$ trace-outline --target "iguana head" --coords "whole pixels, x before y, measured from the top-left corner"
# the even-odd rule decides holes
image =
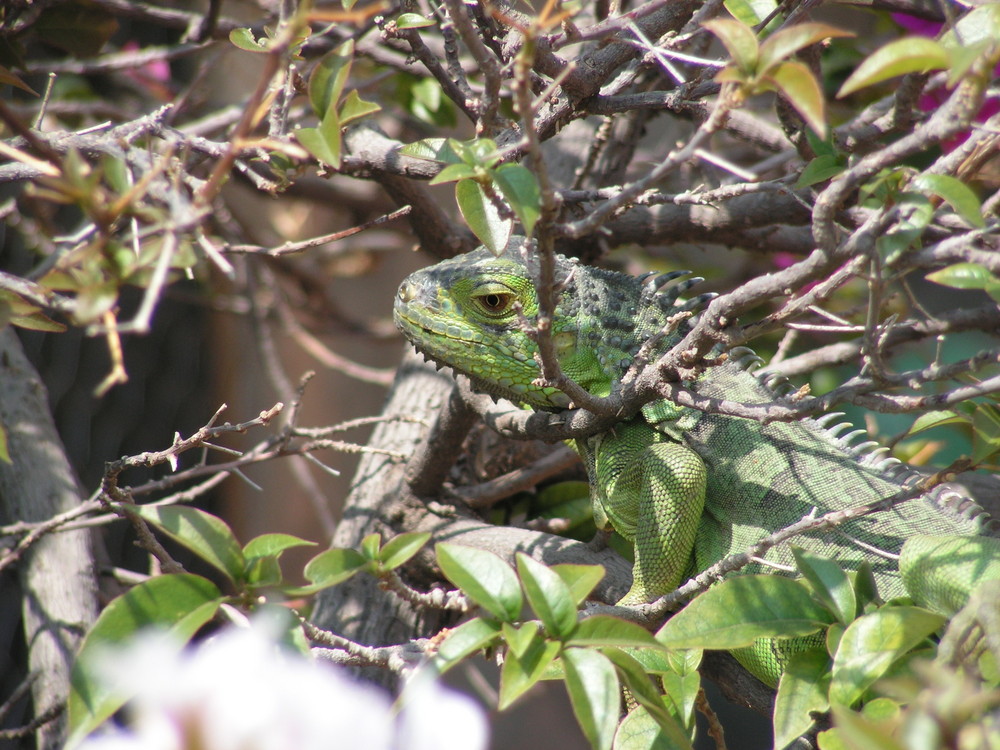
[[[538,271],[530,242],[516,237],[499,258],[483,248],[411,274],[401,285],[395,299],[394,316],[397,326],[418,350],[430,359],[468,375],[479,390],[544,409],[566,408],[570,400],[558,390],[535,383],[541,373],[536,359],[537,347],[527,331],[535,325],[538,309],[536,282]],[[608,394],[615,368],[627,353],[622,351],[612,367],[605,368],[606,354],[614,349],[603,342],[615,334],[590,325],[580,314],[577,271],[595,271],[560,256],[556,262],[557,304],[552,337],[561,366],[565,373],[596,395]]]

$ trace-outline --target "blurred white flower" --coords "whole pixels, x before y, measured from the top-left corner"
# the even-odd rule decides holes
[[[83,750],[360,750],[485,750],[489,731],[483,710],[471,699],[439,685],[433,677],[419,677],[406,688],[398,716],[394,716],[388,695],[376,687],[359,682],[336,667],[311,660],[276,643],[272,627],[258,622],[249,628],[232,628],[193,648],[181,649],[174,639],[162,633],[143,634],[126,647],[105,653],[98,667],[110,686],[131,698],[127,704],[128,726],[93,735],[78,747]]]

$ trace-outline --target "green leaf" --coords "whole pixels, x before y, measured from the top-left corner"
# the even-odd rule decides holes
[[[675,707],[679,705],[693,705],[694,698],[700,686],[700,676],[695,671],[687,686],[691,690],[685,690],[679,682],[665,687],[666,696],[662,695],[645,672],[642,664],[627,653],[615,648],[602,649],[603,654],[612,661],[621,679],[636,702],[643,706],[658,726],[664,739],[674,743],[668,747],[690,747],[690,741],[687,733],[682,726],[683,717],[679,711],[675,716],[666,707],[665,700],[669,700]],[[620,737],[616,735],[616,748]]]
[[[583,603],[596,586],[603,578],[606,570],[601,565],[589,565],[559,564],[551,567],[562,579],[567,586],[574,602],[577,607]]]
[[[860,89],[900,75],[947,68],[949,64],[948,53],[940,43],[924,37],[909,37],[888,43],[863,61],[844,83],[836,96],[842,98]]]
[[[351,90],[347,95],[340,109],[339,116],[339,123],[340,127],[344,127],[349,123],[375,113],[381,110],[381,106],[376,103],[362,100],[356,90]]]
[[[168,628],[184,641],[190,639],[198,629],[212,618],[224,599],[216,586],[205,578],[189,574],[173,574],[154,577],[136,586],[112,601],[102,612],[84,639],[72,671],[70,696],[68,702],[70,745],[82,739],[122,706],[127,697],[116,694],[94,674],[93,661],[99,658],[103,649],[126,640],[145,627]]]
[[[484,648],[497,640],[501,631],[500,625],[494,621],[486,620],[477,617],[464,623],[458,627],[450,631],[439,647],[434,657],[434,663],[438,672],[442,673],[459,662],[467,656]]]
[[[404,564],[420,551],[430,538],[432,534],[424,532],[410,532],[397,535],[388,541],[380,550],[378,556],[380,567],[384,570],[392,570]]]
[[[18,88],[27,93],[37,97],[38,93],[29,86],[18,76],[5,66],[0,65],[0,84],[11,85]]]
[[[309,541],[289,534],[279,533],[267,533],[256,537],[248,542],[243,549],[243,556],[248,559],[256,557],[273,556],[278,556],[284,551],[288,549],[305,546],[318,546],[315,542]]]
[[[12,464],[12,461],[10,457],[7,433],[2,423],[0,423],[0,460],[8,464]]]
[[[835,744],[820,743],[820,747],[824,749],[831,748],[835,750],[842,748],[846,750],[868,749],[877,750],[909,750],[914,745],[905,746],[894,736],[891,727],[884,726],[882,722],[877,721],[842,706],[835,704],[831,707],[836,728],[828,731],[836,737]]]
[[[517,571],[521,579],[521,584],[530,606],[542,622],[549,634],[561,640],[567,640],[577,626],[577,610],[568,588],[559,575],[541,563],[519,552],[516,556]]]
[[[594,650],[577,648],[569,648],[564,651],[561,658],[565,669],[565,681],[575,716],[585,736],[595,750],[610,750],[618,723],[620,704],[620,684],[613,664],[606,656]]]
[[[658,675],[663,688],[664,696],[670,714],[680,726],[686,727],[689,732],[693,732],[695,725],[695,707],[701,685],[701,675],[696,668],[689,670],[671,669]],[[673,654],[690,652],[670,652]]]
[[[527,625],[522,630],[526,637],[517,654],[512,648],[507,651],[501,671],[498,709],[503,711],[541,679],[558,654],[561,646],[556,642],[545,640],[537,626],[531,627]],[[510,626],[505,626],[505,631],[511,630]]]
[[[776,638],[808,635],[816,632],[832,620],[830,613],[815,601],[802,583],[791,578],[774,575],[742,575],[726,579],[699,596],[668,621],[656,635],[657,641],[671,649],[732,649],[751,645],[758,638]]]
[[[450,164],[446,166],[436,175],[430,180],[428,184],[433,185],[442,184],[475,177],[477,173],[475,168],[463,163],[458,164]]]
[[[536,177],[530,170],[520,164],[503,164],[492,173],[494,181],[518,218],[523,226],[525,235],[531,235],[541,212],[541,203],[540,188]]]
[[[230,31],[229,36],[230,42],[240,49],[255,53],[268,52],[270,45],[270,41],[265,35],[258,40],[254,36],[250,28],[235,28]]]
[[[1000,280],[985,267],[975,263],[961,262],[928,274],[924,277],[928,280],[949,287],[968,290],[972,289],[987,290],[995,286],[1000,286]]]
[[[249,587],[253,589],[278,586],[282,584],[283,578],[279,561],[276,556],[262,556],[249,559],[244,572],[244,579]]]
[[[931,193],[941,198],[951,206],[956,213],[972,225],[980,228],[985,226],[985,221],[982,215],[981,203],[976,195],[970,187],[958,179],[949,175],[939,174],[921,173],[913,179],[910,187],[923,192]]]
[[[724,0],[724,5],[731,15],[740,22],[748,26],[755,26],[761,23],[766,18],[770,16],[777,7],[775,0]]]
[[[839,621],[846,625],[853,621],[857,613],[857,604],[853,585],[848,575],[836,561],[812,553],[806,550],[792,546],[792,552],[799,570],[807,581],[811,584],[816,595],[837,617]]]
[[[748,76],[755,76],[758,71],[759,53],[759,47],[756,35],[752,28],[734,19],[716,19],[703,22],[702,26],[717,36],[726,48],[733,62],[740,72]]]
[[[875,681],[885,674],[895,661],[941,627],[947,618],[922,608],[909,606],[887,606],[858,618],[844,632],[834,658],[830,696],[831,701],[844,706],[852,706]]]
[[[419,14],[415,13],[403,13],[395,19],[397,29],[409,29],[429,27],[437,25],[434,20],[426,18]]]
[[[825,137],[827,130],[825,115],[825,100],[819,83],[805,64],[795,61],[787,61],[774,68],[767,76],[812,129],[821,137]]]
[[[354,56],[354,40],[348,40],[326,55],[314,68],[309,78],[308,97],[315,114],[323,121],[329,112],[336,107],[349,76]]]
[[[482,188],[475,180],[463,179],[456,184],[456,199],[460,210],[467,224],[476,236],[491,252],[498,255],[506,248],[513,229],[513,221],[501,217],[496,207],[486,195]]]
[[[294,596],[307,596],[346,580],[365,568],[368,564],[368,560],[360,553],[353,549],[339,548],[335,548],[327,550],[312,558],[304,568],[304,575],[311,585],[288,590],[288,594]]]
[[[377,532],[366,535],[361,541],[361,554],[369,561],[373,562],[379,560],[380,551],[382,544],[382,538],[380,533]]]
[[[455,544],[439,543],[435,547],[438,563],[447,578],[477,604],[500,619],[509,622],[519,618],[523,602],[521,591],[516,575],[509,565],[496,555],[487,551]]]
[[[935,410],[920,415],[914,422],[908,431],[907,436],[913,435],[926,430],[943,425],[956,423],[963,424],[969,421],[965,416],[950,410]]]
[[[428,138],[406,144],[398,150],[400,154],[414,158],[430,161],[455,162],[459,160],[445,138]]]
[[[816,648],[796,653],[789,659],[782,674],[778,687],[773,716],[774,734],[774,747],[784,748],[807,731],[814,724],[810,712],[822,713],[829,709],[830,657],[825,650]]]
[[[814,158],[805,166],[796,183],[797,188],[807,187],[830,179],[843,172],[846,168],[843,158],[838,155],[825,154]]]
[[[1000,409],[990,403],[983,403],[978,405],[973,414],[972,422],[973,432],[973,443],[972,460],[976,463],[982,463],[990,459],[1000,451]]]
[[[759,70],[763,73],[773,66],[786,60],[803,48],[820,42],[829,38],[853,37],[853,33],[822,23],[807,22],[784,28],[774,33],[761,44]]]
[[[46,332],[52,332],[59,333],[64,332],[67,328],[64,324],[54,321],[39,310],[25,314],[15,314],[10,316],[9,323],[14,326],[25,329]]]
[[[142,518],[174,540],[223,573],[233,584],[242,579],[245,562],[241,548],[229,526],[221,519],[196,508],[185,506],[161,506],[141,505],[134,507],[134,511]]]
[[[951,51],[965,49],[983,44],[994,44],[1000,37],[1000,6],[996,3],[983,3],[964,15],[949,29],[941,36],[940,43]]]
[[[667,733],[643,704],[629,712],[618,727],[614,739],[613,750],[691,750],[692,744],[685,734],[678,728],[677,733]]]
[[[322,163],[338,170],[341,164],[342,142],[339,120],[335,109],[331,109],[320,124],[319,128],[300,128],[294,131],[294,135],[301,145],[314,157]]]
[[[579,624],[569,643],[576,646],[595,646],[642,647],[659,649],[663,648],[650,632],[637,624],[608,615],[595,615],[584,619]]]

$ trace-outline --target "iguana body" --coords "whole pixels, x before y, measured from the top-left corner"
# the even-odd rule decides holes
[[[634,584],[623,603],[646,602],[671,591],[688,577],[807,516],[861,505],[896,494],[909,476],[900,463],[864,446],[851,447],[851,436],[841,439],[815,419],[763,425],[756,421],[700,412],[658,400],[608,431],[576,442],[588,469],[597,524],[612,526],[635,545]],[[479,389],[542,409],[563,409],[569,401],[562,392],[532,384],[539,375],[535,344],[523,330],[536,317],[536,265],[528,242],[516,238],[500,259],[483,249],[412,274],[401,286],[394,306],[397,325],[422,353],[469,376]],[[668,318],[684,308],[677,289],[658,291],[662,278],[647,281],[558,258],[556,274],[557,300],[552,335],[563,371],[594,395],[607,395],[646,341],[663,330]],[[831,531],[796,537],[793,543],[837,559],[848,570],[870,562],[883,599],[905,594],[896,559],[906,539],[919,535],[977,536],[995,534],[993,521],[975,503],[954,493],[943,492],[904,503],[891,510],[850,521]],[[698,395],[746,403],[769,403],[781,398],[737,360],[710,368],[687,386]],[[788,572],[794,564],[787,542],[773,548],[744,572]],[[656,350],[664,351],[678,341],[679,332],[663,338]]]

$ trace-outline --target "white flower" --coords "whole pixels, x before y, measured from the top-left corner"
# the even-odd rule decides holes
[[[431,676],[420,677],[407,686],[398,718],[393,716],[390,698],[381,690],[355,680],[337,668],[311,660],[276,643],[272,627],[258,622],[249,628],[231,628],[194,648],[182,649],[164,633],[144,634],[127,646],[106,653],[98,667],[108,683],[123,695],[131,696],[128,705],[129,729],[117,729],[85,739],[78,750],[340,750],[486,750],[488,730],[483,710],[469,698],[440,686]]]

